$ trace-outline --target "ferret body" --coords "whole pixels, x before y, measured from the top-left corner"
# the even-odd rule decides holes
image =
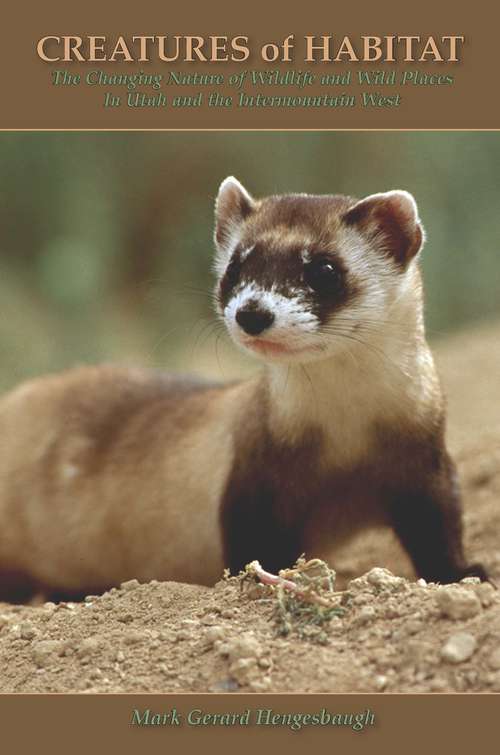
[[[413,197],[401,191],[373,195],[360,201],[341,196],[286,195],[254,200],[235,178],[222,183],[216,203],[216,305],[234,341],[266,362],[264,372],[242,383],[216,384],[152,372],[108,366],[82,368],[24,383],[0,401],[0,598],[31,589],[73,594],[101,591],[130,578],[214,583],[228,566],[234,573],[256,558],[271,571],[291,565],[300,554],[330,558],[339,543],[361,527],[383,522],[394,528],[420,576],[448,583],[472,574],[487,578],[481,564],[468,565],[463,553],[460,499],[453,466],[444,443],[444,403],[434,364],[424,334],[421,279],[417,259],[424,238]]]

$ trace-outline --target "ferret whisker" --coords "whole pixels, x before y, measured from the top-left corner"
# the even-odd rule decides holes
[[[365,327],[363,323],[352,324],[352,325],[346,329],[346,325],[340,324],[342,326],[325,326],[321,328],[321,332],[330,334],[343,333],[361,334],[365,333],[368,336],[378,333],[377,329],[367,326]],[[397,344],[407,344],[409,339],[390,334],[384,334],[384,340],[388,342],[390,341]]]
[[[219,350],[219,344],[221,337],[222,339],[223,333],[220,331],[216,333],[215,343],[214,343],[216,359],[218,366],[220,372],[224,380],[226,377],[222,366],[220,361]]]
[[[357,338],[353,335],[340,332],[339,330],[336,334],[332,332],[332,335],[337,335],[341,338],[344,338],[355,342],[371,351],[380,359],[383,365],[384,360],[404,376],[407,373],[396,363],[381,349],[361,339]]]
[[[195,327],[201,323],[201,326],[198,331],[195,338],[191,351],[191,358],[193,358],[196,349],[201,345],[200,340],[205,333],[212,327],[217,324],[218,324],[216,319],[212,317],[206,318],[207,317],[202,317],[197,319]]]
[[[156,355],[154,354],[164,342],[176,332],[182,329],[183,325],[177,325],[166,332],[166,333],[162,334],[160,338],[154,343],[149,352],[148,355],[150,358]]]

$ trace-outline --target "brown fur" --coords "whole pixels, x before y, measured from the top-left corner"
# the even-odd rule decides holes
[[[237,284],[257,281],[264,293],[282,285],[277,301],[286,311],[288,292],[304,286],[303,299],[319,331],[365,300],[351,332],[357,353],[340,348],[309,364],[274,365],[249,382],[219,385],[147,371],[107,366],[86,367],[25,383],[0,400],[0,596],[25,598],[30,589],[75,595],[103,590],[128,578],[214,583],[227,565],[235,572],[256,557],[271,570],[289,566],[304,550],[310,555],[329,557],[336,543],[375,521],[392,525],[422,577],[448,582],[472,573],[486,578],[482,565],[467,565],[462,549],[461,508],[453,465],[444,445],[444,408],[441,390],[423,330],[420,274],[414,260],[424,237],[410,197],[402,192],[376,195],[362,202],[344,197],[274,197],[256,202],[235,182],[225,181],[219,195],[215,236],[219,254],[219,306],[224,310]],[[304,248],[309,256],[327,255],[342,281],[333,295],[320,295],[303,284]],[[382,319],[377,334],[370,319],[363,344],[363,313],[378,294],[396,308],[399,342],[391,338],[392,321]],[[385,289],[376,293],[377,275]]]

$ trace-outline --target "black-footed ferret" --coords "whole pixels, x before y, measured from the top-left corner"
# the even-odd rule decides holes
[[[424,238],[414,199],[404,190],[376,194],[359,201],[343,196],[283,195],[254,200],[234,177],[221,184],[216,204],[216,305],[233,340],[266,363],[261,375],[243,382],[217,385],[125,368],[86,367],[24,383],[0,401],[0,591],[31,588],[74,593],[101,591],[130,578],[215,583],[227,566],[234,573],[256,558],[271,571],[291,565],[301,553],[322,557],[334,555],[335,544],[361,527],[384,521],[393,527],[421,577],[447,583],[471,575],[487,578],[481,564],[469,565],[463,553],[461,507],[454,467],[444,446],[444,400],[424,332],[421,279],[417,260]]]

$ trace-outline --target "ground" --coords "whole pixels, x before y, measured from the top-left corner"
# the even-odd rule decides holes
[[[45,604],[38,606],[0,605],[0,692],[226,692],[230,691],[303,692],[425,692],[500,691],[500,590],[471,580],[457,586],[440,586],[417,581],[403,553],[389,532],[372,532],[349,545],[335,557],[344,613],[326,625],[324,645],[294,635],[278,636],[272,613],[276,601],[243,592],[237,579],[222,580],[213,588],[158,582],[140,585],[133,580],[101,596],[90,596],[82,603]],[[449,446],[459,466],[464,491],[466,547],[470,560],[482,560],[500,586],[500,417],[498,403],[500,383],[500,325],[481,326],[436,343],[435,351],[449,401]]]

